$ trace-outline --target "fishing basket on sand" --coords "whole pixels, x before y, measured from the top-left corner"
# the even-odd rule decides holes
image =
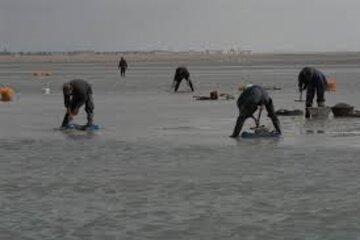
[[[339,103],[335,105],[331,108],[331,109],[335,117],[343,117],[350,116],[354,111],[354,107],[346,103]]]
[[[328,80],[327,83],[327,89],[325,90],[330,91],[331,91],[335,92],[337,89],[336,79],[334,78],[332,78]]]
[[[9,87],[1,87],[0,90],[0,100],[4,102],[7,102],[12,101],[15,95],[15,93],[13,89]]]

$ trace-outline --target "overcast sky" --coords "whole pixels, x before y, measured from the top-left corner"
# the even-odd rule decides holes
[[[237,47],[261,52],[288,51],[329,51],[360,50],[360,0],[354,0],[19,0],[0,0],[0,47],[15,50],[35,51],[40,50],[62,50],[87,49],[104,51],[113,50],[139,50],[160,48],[176,50]]]

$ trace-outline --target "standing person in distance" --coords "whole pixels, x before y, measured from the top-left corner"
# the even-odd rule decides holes
[[[118,64],[118,68],[120,71],[121,76],[124,77],[125,77],[125,73],[128,67],[127,61],[126,61],[124,57],[120,57],[122,58],[120,59]]]

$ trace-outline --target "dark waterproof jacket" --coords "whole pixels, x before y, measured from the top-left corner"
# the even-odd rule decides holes
[[[312,106],[313,98],[314,100],[315,95],[317,95],[317,103],[321,103],[325,102],[325,97],[324,97],[327,86],[327,81],[325,75],[320,71],[312,67],[304,67],[299,74],[298,79],[298,85],[299,91],[307,90],[306,99],[306,106],[308,107]]]
[[[178,67],[175,72],[174,81],[178,82],[182,80],[183,79],[189,80],[190,76],[190,74],[187,68],[185,67]]]
[[[240,96],[237,101],[237,105],[240,111],[240,112],[245,110],[243,109],[246,108],[251,105],[252,106],[262,106],[262,105],[266,106],[271,100],[271,99],[265,89],[260,86],[256,85],[253,85],[253,86],[246,88]]]
[[[70,91],[65,87],[63,88],[64,102],[65,107],[68,108],[74,109],[79,108],[84,104],[87,102],[91,101],[91,105],[92,104],[92,98],[91,96],[93,92],[90,84],[84,80],[80,79],[76,79],[64,84],[66,85],[67,84],[71,86],[71,91]]]
[[[120,60],[118,66],[118,68],[125,68],[125,70],[128,66],[128,65],[125,59],[123,58],[121,59]]]

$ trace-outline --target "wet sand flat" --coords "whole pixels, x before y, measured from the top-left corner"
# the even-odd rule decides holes
[[[360,119],[337,119],[305,121],[302,117],[279,117],[284,133],[281,139],[236,140],[229,138],[237,116],[236,101],[195,101],[184,82],[178,94],[170,93],[170,87],[175,67],[184,62],[176,60],[163,62],[129,62],[130,67],[126,78],[121,78],[114,62],[107,61],[65,62],[21,61],[0,63],[0,83],[14,87],[18,94],[13,103],[0,103],[0,239],[357,239],[360,235],[359,204],[360,172]],[[272,61],[263,60],[246,64],[240,62],[186,61],[196,88],[196,95],[207,95],[213,89],[239,96],[238,85],[254,82],[266,86],[280,86],[282,90],[270,92],[276,108],[303,108],[303,103],[293,102],[297,97],[297,74],[307,61],[293,62],[280,58]],[[95,135],[70,135],[55,130],[60,124],[64,113],[61,86],[64,81],[81,77],[93,85],[95,104],[95,121],[104,128]],[[328,106],[344,100],[360,109],[360,63],[340,61],[336,63],[337,58],[324,56],[322,61],[313,61],[326,75],[337,78],[338,92],[326,94]],[[43,78],[33,77],[32,72],[40,69],[50,70],[53,75]],[[41,87],[50,85],[51,95],[41,95]],[[86,121],[83,110],[77,121]],[[264,113],[263,124],[271,125]],[[250,120],[244,128],[253,125]]]

